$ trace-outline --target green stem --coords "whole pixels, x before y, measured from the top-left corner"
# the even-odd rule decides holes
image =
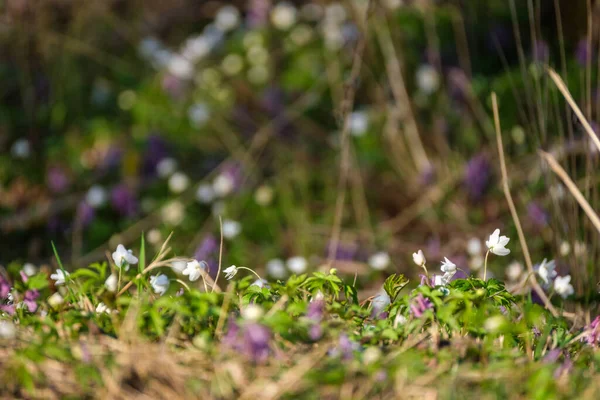
[[[251,272],[256,276],[258,277],[258,279],[262,281],[262,278],[253,270],[249,268],[245,267],[239,267],[236,269],[240,270],[242,269],[247,270]]]
[[[487,262],[490,251],[488,250],[486,253],[484,264],[484,275],[483,280],[486,281],[487,273]]]
[[[190,289],[188,285],[186,283],[179,279],[174,279],[174,281],[178,282],[180,284],[185,287],[189,292],[190,290]]]

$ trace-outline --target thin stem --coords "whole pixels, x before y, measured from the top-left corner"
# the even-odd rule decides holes
[[[124,266],[122,264],[120,268],[119,266],[119,273],[118,278],[117,291],[121,290],[120,289],[122,273],[122,270]]]
[[[428,270],[427,269],[425,264],[423,264],[420,266],[424,269],[426,277],[429,278]]]
[[[251,272],[256,276],[257,276],[260,281],[262,281],[262,278],[253,270],[249,268],[245,267],[237,267],[238,270],[242,270],[241,269],[247,270]]]
[[[172,281],[175,281],[179,283],[183,286],[189,291],[190,291],[190,289],[188,285],[186,283],[179,279],[175,279]]]
[[[484,264],[484,275],[483,280],[486,281],[487,273],[487,262],[490,251],[488,250],[486,253]]]

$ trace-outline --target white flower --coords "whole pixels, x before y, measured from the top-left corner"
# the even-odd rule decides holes
[[[566,298],[573,294],[574,294],[574,289],[570,282],[571,278],[570,274],[562,277],[557,277],[554,281],[554,289],[561,297]]]
[[[194,261],[188,262],[184,270],[182,271],[183,275],[189,275],[189,280],[193,282],[197,280],[201,277],[202,271],[207,269],[207,265],[205,261],[200,262],[193,260]]]
[[[132,250],[127,250],[121,243],[117,247],[116,251],[112,253],[112,258],[116,266],[120,268],[124,266],[126,267],[125,270],[128,270],[130,265],[134,265],[138,263],[138,259],[132,254]]]
[[[151,229],[147,234],[147,239],[149,243],[156,245],[162,240],[162,235],[159,229]]]
[[[214,192],[217,197],[225,197],[233,191],[235,187],[235,183],[233,177],[228,174],[220,174],[213,180],[213,188]]]
[[[13,339],[16,335],[16,329],[13,323],[8,321],[0,321],[0,338],[5,339]]]
[[[170,74],[179,79],[184,80],[190,79],[193,75],[194,69],[193,63],[189,60],[178,54],[172,54],[170,58],[168,59],[167,68]]]
[[[379,314],[384,311],[385,307],[387,307],[391,302],[391,300],[388,294],[383,290],[381,290],[372,300],[371,302],[373,309],[376,314]]]
[[[560,246],[559,252],[561,256],[565,257],[570,254],[571,248],[569,242],[565,241],[563,241]]]
[[[349,123],[350,128],[350,132],[353,136],[358,137],[363,136],[367,131],[369,125],[369,121],[367,113],[363,111],[356,111],[351,113],[349,117],[350,119]]]
[[[230,31],[234,29],[238,26],[240,19],[240,14],[237,8],[231,5],[227,5],[219,9],[218,13],[215,17],[215,24],[218,29],[224,32]]]
[[[118,283],[118,279],[116,274],[111,274],[106,280],[104,284],[108,291],[112,292],[116,292]]]
[[[266,270],[269,275],[277,279],[284,279],[287,275],[284,262],[280,259],[273,259],[268,261],[266,265]]]
[[[272,9],[270,18],[273,25],[278,29],[282,30],[286,30],[295,24],[297,16],[296,17],[297,11],[295,6],[290,3],[286,2],[281,2],[274,6]]]
[[[412,254],[413,260],[413,261],[416,265],[421,266],[425,265],[426,261],[424,254],[422,251],[423,250],[418,250],[418,252]]]
[[[109,314],[111,313],[111,309],[106,306],[103,302],[100,302],[97,306],[95,311],[99,314],[105,313]]]
[[[64,298],[60,295],[61,294],[57,292],[50,296],[47,301],[50,306],[55,308],[60,305],[63,304],[64,300]]]
[[[168,184],[169,188],[173,193],[177,194],[181,193],[187,189],[189,185],[189,179],[187,175],[181,172],[175,172],[169,179]]]
[[[197,201],[203,204],[208,204],[212,202],[215,198],[215,194],[214,190],[212,186],[208,184],[202,184],[200,185],[199,185],[196,191],[196,197]]]
[[[67,272],[60,269],[57,269],[55,274],[50,275],[50,278],[55,281],[55,285],[62,285],[65,283],[66,279],[70,274]]]
[[[188,262],[186,260],[182,259],[180,259],[173,261],[171,264],[171,268],[176,272],[180,274],[183,274],[183,272],[187,267]]]
[[[188,112],[188,117],[194,127],[200,127],[204,125],[208,121],[210,117],[210,111],[208,107],[205,103],[195,103],[189,107]]]
[[[406,317],[400,313],[398,313],[395,318],[394,321],[394,325],[393,323],[394,328],[396,328],[401,325],[403,325],[408,321]]]
[[[185,217],[185,208],[182,202],[178,200],[175,200],[163,206],[161,210],[161,217],[164,222],[171,225],[178,225],[182,222]]]
[[[170,282],[167,276],[163,274],[158,274],[160,275],[155,275],[150,277],[150,283],[153,289],[156,294],[162,295],[168,290],[170,283]]]
[[[479,255],[472,257],[469,262],[469,267],[473,270],[479,270],[484,264],[484,260],[483,256]]]
[[[98,185],[93,185],[88,191],[86,195],[86,201],[90,206],[94,208],[98,208],[102,206],[106,203],[107,199],[107,195],[106,191],[103,187]]]
[[[430,65],[425,64],[419,67],[416,73],[416,83],[420,90],[426,94],[430,94],[436,91],[439,87],[439,75],[435,68]]]
[[[378,252],[369,257],[369,258],[368,262],[369,266],[375,270],[383,270],[389,266],[390,262],[390,257],[388,253],[384,252]]]
[[[258,305],[254,304],[248,304],[247,306],[242,308],[241,311],[241,316],[246,320],[251,321],[255,321],[259,320],[262,316],[264,312],[262,308]]]
[[[455,273],[457,268],[455,264],[452,262],[446,257],[445,257],[443,263],[442,261],[441,271],[445,273],[449,273],[453,274]]]
[[[254,195],[255,202],[259,205],[262,206],[268,206],[272,201],[274,196],[274,192],[272,188],[271,187],[266,185],[261,185],[256,191]]]
[[[474,257],[480,255],[481,251],[481,241],[477,238],[471,238],[467,243],[467,250],[468,254]]]
[[[256,286],[260,288],[269,287],[268,282],[267,280],[263,279],[257,279],[249,286]]]
[[[232,239],[239,235],[241,231],[241,225],[239,222],[231,220],[224,220],[222,228],[223,232],[223,236],[227,239]]]
[[[156,168],[157,175],[161,178],[166,178],[172,175],[176,171],[177,167],[177,162],[174,158],[166,157],[159,161]]]
[[[522,264],[517,261],[515,261],[510,264],[509,265],[506,270],[506,275],[509,281],[517,281],[520,277],[523,271],[523,267]]]
[[[224,270],[223,272],[224,272],[226,276],[225,276],[227,280],[231,280],[237,273],[238,272],[238,268],[234,265],[232,265]]]
[[[29,277],[34,275],[37,273],[37,269],[36,266],[31,263],[25,263],[22,269],[24,274]]]
[[[537,271],[538,274],[544,283],[544,284],[548,285],[551,280],[557,276],[557,272],[555,270],[555,260],[548,261],[544,259],[538,268]]]
[[[485,243],[489,250],[491,252],[499,256],[505,256],[509,254],[511,250],[504,248],[508,243],[510,239],[505,236],[500,236],[500,230],[496,229]]]
[[[26,139],[19,139],[12,145],[11,150],[12,155],[16,158],[20,158],[22,159],[27,158],[29,157],[31,152],[30,145],[29,141]]]
[[[439,275],[435,275],[434,278],[434,286],[443,286],[445,285],[444,281],[443,276]]]
[[[306,259],[303,257],[299,256],[295,256],[290,258],[286,261],[287,268],[293,273],[297,275],[304,273],[306,271],[308,263]]]

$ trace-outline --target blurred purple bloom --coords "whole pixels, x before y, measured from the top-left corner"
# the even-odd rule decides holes
[[[412,303],[410,307],[412,313],[415,317],[420,318],[426,310],[433,308],[431,301],[427,298],[420,294],[414,298]]]
[[[356,259],[358,247],[356,244],[348,243],[338,243],[335,256],[335,260],[344,261],[351,261]],[[332,244],[328,244],[325,250],[326,255],[331,245]]]
[[[116,145],[111,145],[107,151],[101,163],[101,169],[107,170],[118,167],[121,162],[123,155],[124,151],[121,147]]]
[[[156,134],[148,136],[146,147],[144,154],[143,168],[143,172],[145,176],[156,176],[156,167],[158,163],[169,155],[168,146],[167,142],[160,136]]]
[[[549,60],[550,52],[548,44],[542,39],[536,41],[532,50],[532,56],[534,61],[544,63]]]
[[[137,211],[138,205],[133,192],[127,185],[123,183],[116,186],[112,188],[111,195],[111,205],[117,212],[123,216],[133,216]]]
[[[4,277],[0,275],[0,299],[6,299],[10,291],[11,287],[9,283]]]
[[[542,208],[540,204],[536,202],[530,202],[527,207],[528,216],[532,223],[538,228],[542,228],[548,225],[549,220],[549,216],[546,211]]]
[[[29,278],[26,273],[22,270],[19,271],[22,280],[24,283],[28,283],[27,282]]]
[[[309,329],[309,336],[311,340],[316,341],[322,337],[322,333],[323,329],[319,323],[314,323]]]
[[[263,27],[267,23],[271,6],[271,0],[248,0],[247,23],[250,28],[258,28]]]
[[[76,214],[76,218],[83,227],[89,225],[93,220],[95,216],[95,211],[93,207],[89,205],[86,201],[81,201],[77,209]]]
[[[592,55],[588,46],[588,41],[584,38],[579,41],[577,45],[575,53],[575,57],[577,61],[582,67],[586,67],[588,62],[591,58]]]
[[[339,340],[337,349],[341,354],[342,358],[347,360],[353,358],[353,352],[358,349],[358,344],[354,342],[344,333],[339,335]]]
[[[452,68],[448,70],[447,78],[449,91],[450,96],[459,102],[463,102],[467,99],[470,89],[470,84],[469,79],[463,70],[458,68]]]
[[[482,198],[490,183],[491,175],[491,166],[485,154],[480,153],[469,160],[465,168],[464,175],[464,183],[470,200],[477,201]]]
[[[322,320],[325,306],[325,304],[324,300],[315,300],[309,303],[306,316],[311,320],[314,322],[319,322]]]
[[[243,340],[245,353],[255,362],[264,362],[268,357],[270,350],[271,333],[269,328],[257,323],[255,323],[244,326],[244,331]]]
[[[584,329],[589,332],[585,338],[581,339],[584,340],[590,345],[596,347],[600,342],[600,314],[591,322],[589,326]]]
[[[56,167],[51,167],[47,173],[46,181],[49,189],[55,193],[61,193],[68,189],[70,182],[69,178],[62,168]]]
[[[40,295],[38,291],[36,290],[27,290],[25,293],[23,303],[27,306],[28,310],[32,313],[36,311],[38,306],[36,301]]]
[[[184,89],[184,82],[175,76],[171,74],[165,74],[162,79],[161,84],[162,89],[173,99],[179,99],[183,95]]]
[[[554,363],[557,361],[561,354],[561,349],[556,348],[547,352],[542,361],[545,363]]]
[[[433,277],[429,278],[426,276],[422,274],[419,275],[421,279],[420,281],[420,285],[423,286],[435,287],[435,278]]]
[[[567,356],[564,361],[555,371],[553,375],[555,379],[556,379],[563,375],[564,374],[568,374],[572,368],[573,367],[573,363],[571,359]]]
[[[219,245],[216,239],[212,234],[207,234],[204,238],[196,250],[194,254],[194,259],[198,260],[202,260],[206,261],[209,266],[208,270],[210,275],[214,279],[216,272],[216,264],[215,255],[219,248]]]
[[[14,304],[9,304],[11,305],[0,305],[0,311],[6,312],[7,314],[11,315],[11,316],[15,314],[16,309]]]
[[[425,186],[429,186],[435,183],[436,177],[436,172],[434,167],[430,165],[421,173],[419,181],[420,181],[420,185]]]

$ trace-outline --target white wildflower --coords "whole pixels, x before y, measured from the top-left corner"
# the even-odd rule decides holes
[[[554,281],[554,289],[562,298],[566,298],[573,294],[574,294],[574,289],[571,283],[570,284],[571,278],[570,274],[562,277],[558,275]]]
[[[196,197],[197,201],[203,204],[210,204],[215,198],[215,194],[214,190],[212,186],[208,184],[203,184],[199,185],[196,191]]]
[[[175,272],[179,274],[183,274],[183,272],[187,267],[188,262],[184,259],[177,259],[171,263],[171,267]]]
[[[109,314],[111,313],[111,309],[106,306],[105,303],[101,302],[97,305],[95,312],[96,311],[97,314],[101,314],[105,313]]]
[[[468,254],[472,256],[476,256],[481,254],[481,241],[477,238],[471,238],[467,243],[467,250]]]
[[[158,274],[160,275],[155,275],[150,277],[150,283],[153,289],[156,294],[162,295],[168,290],[170,283],[169,279],[166,275],[162,274]]]
[[[445,273],[449,273],[453,274],[455,273],[457,269],[456,264],[455,264],[446,257],[445,257],[443,263],[442,261],[441,271]]]
[[[112,292],[116,292],[118,283],[118,279],[116,274],[111,274],[106,280],[104,284],[104,285],[108,291]]]
[[[224,32],[230,31],[234,29],[239,25],[240,19],[240,12],[235,6],[229,5],[220,8],[215,18],[215,26],[220,30]]]
[[[303,257],[299,256],[295,256],[290,258],[286,261],[287,268],[293,273],[297,275],[299,275],[305,272],[307,268],[308,264],[307,260]]]
[[[552,279],[553,279],[557,276],[557,272],[555,270],[555,260],[548,261],[544,259],[537,269],[537,273],[544,283],[546,285],[548,285]]]
[[[515,261],[510,264],[509,265],[506,270],[506,275],[509,281],[517,281],[521,276],[523,271],[523,267],[521,263],[517,261]]]
[[[130,265],[134,265],[138,263],[138,258],[133,255],[132,250],[127,250],[122,244],[118,244],[116,251],[112,253],[112,258],[114,262],[117,267],[121,268],[125,265],[125,270],[128,270]]]
[[[88,191],[86,195],[86,200],[87,204],[94,208],[98,208],[102,206],[106,203],[107,199],[107,195],[106,191],[103,187],[98,185],[93,185]]]
[[[8,321],[0,321],[0,338],[5,339],[13,339],[16,335],[16,329],[13,323]]]
[[[222,225],[223,235],[226,239],[232,239],[239,235],[241,232],[242,227],[240,223],[236,221],[230,220],[225,220]]]
[[[55,281],[55,285],[61,285],[65,284],[66,278],[70,275],[69,272],[64,271],[60,269],[56,269],[56,273],[50,275],[50,278]]]
[[[500,230],[496,229],[485,243],[489,250],[491,252],[499,256],[505,256],[509,254],[511,250],[504,248],[508,243],[510,239],[505,236],[500,236]]]
[[[367,113],[363,111],[356,111],[351,113],[349,117],[350,119],[349,123],[350,128],[350,132],[353,136],[357,137],[361,137],[367,132],[369,124],[369,119]]]
[[[174,174],[177,168],[177,162],[174,158],[166,157],[159,161],[156,168],[157,175],[161,178],[165,178],[169,177]]]
[[[37,269],[36,266],[31,263],[25,263],[22,268],[23,272],[25,275],[30,277],[36,274],[37,273]]]
[[[12,145],[11,150],[13,157],[18,158],[24,159],[29,157],[31,153],[31,147],[29,141],[26,139],[19,139]]]
[[[294,5],[288,2],[282,2],[275,5],[272,9],[270,18],[273,25],[278,29],[283,30],[287,30],[295,24],[297,16],[297,11]]]
[[[238,268],[234,265],[232,265],[224,270],[225,276],[227,280],[231,280],[237,273],[238,272]]]
[[[185,269],[182,271],[183,275],[189,276],[189,280],[193,282],[197,280],[201,277],[203,271],[207,269],[207,265],[205,261],[199,262],[197,260],[193,260],[188,262]]]
[[[269,275],[277,279],[284,279],[287,275],[285,267],[285,263],[280,259],[273,259],[268,261],[266,265],[266,270]]]
[[[256,304],[248,304],[248,305],[242,308],[241,311],[241,315],[245,320],[252,321],[256,321],[260,319],[264,313],[263,308]]]
[[[56,292],[48,298],[47,302],[51,307],[55,308],[64,303],[64,298],[59,294],[61,293]]]
[[[438,73],[436,69],[430,65],[425,64],[419,67],[416,73],[416,82],[419,89],[426,94],[431,94],[435,92],[439,88],[440,78]]]
[[[188,188],[190,180],[186,174],[181,172],[175,172],[169,179],[168,184],[170,191],[176,194],[182,193],[184,191]]]
[[[228,174],[219,174],[213,182],[213,188],[214,192],[217,197],[225,197],[233,191],[235,187],[235,183],[233,178]]]
[[[418,252],[412,254],[413,260],[413,261],[417,266],[421,266],[425,265],[426,261],[424,254],[422,251],[423,250],[418,250]]]
[[[391,260],[389,254],[386,252],[377,252],[369,257],[368,263],[370,267],[376,270],[380,271],[386,269],[389,265]]]

